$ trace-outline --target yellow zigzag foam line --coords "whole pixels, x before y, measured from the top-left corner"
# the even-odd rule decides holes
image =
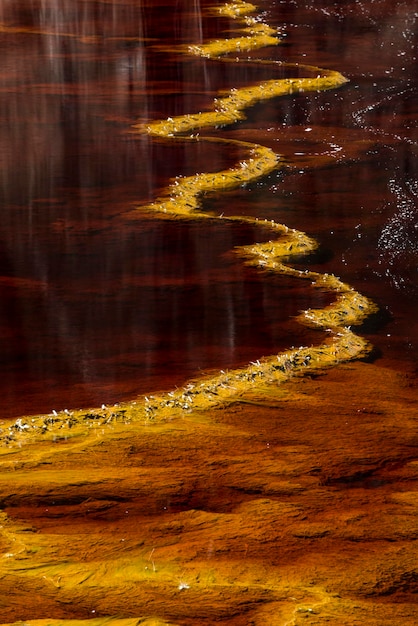
[[[334,366],[339,363],[364,356],[369,350],[369,344],[350,330],[350,326],[358,324],[377,308],[371,301],[333,275],[295,269],[284,263],[291,257],[310,253],[317,248],[317,242],[303,233],[276,222],[245,217],[217,217],[202,211],[200,197],[205,193],[232,189],[261,178],[279,167],[279,156],[266,146],[238,141],[239,145],[248,148],[249,156],[235,167],[215,173],[199,173],[193,176],[176,178],[161,198],[128,214],[131,218],[140,217],[140,211],[152,211],[173,219],[204,219],[242,222],[267,227],[276,238],[266,243],[240,247],[236,250],[251,264],[263,270],[310,280],[313,286],[337,293],[335,302],[321,310],[309,309],[297,317],[302,324],[327,331],[329,335],[327,341],[318,346],[302,347],[259,360],[241,369],[220,373],[171,392],[112,407],[82,411],[70,411],[27,419],[20,418],[2,434],[8,445],[24,436],[28,439],[41,433],[44,440],[50,432],[55,438],[58,429],[64,437],[83,434],[92,427],[120,421],[126,423],[143,419],[164,419],[185,411],[209,409],[235,400],[248,391],[266,384],[284,382],[291,377]],[[231,124],[245,117],[243,111],[258,101],[300,91],[319,91],[338,87],[347,81],[339,72],[308,68],[316,74],[316,78],[283,79],[266,81],[255,86],[232,90],[227,96],[215,100],[213,111],[175,117],[135,126],[136,131],[167,138],[188,134],[188,140],[201,128]],[[250,16],[256,8],[246,2],[223,5],[218,12],[243,22],[247,35],[243,38],[218,41],[199,46],[189,46],[188,52],[214,58],[235,50],[250,49],[279,43],[278,38],[271,36],[274,30]],[[205,140],[226,142],[221,139],[207,138]]]
[[[192,45],[188,47],[189,52],[210,58],[214,58],[226,54],[226,53],[248,51],[265,47],[269,45],[277,45],[279,39],[275,35],[275,30],[268,25],[260,21],[251,15],[256,11],[256,7],[250,3],[241,2],[228,4],[216,9],[216,13],[234,19],[240,19],[246,27],[242,29],[246,36],[237,38],[217,40],[205,44],[197,45]]]

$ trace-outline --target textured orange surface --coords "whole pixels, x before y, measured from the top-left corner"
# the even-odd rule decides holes
[[[187,624],[376,624],[416,624],[417,514],[416,397],[412,378],[368,363],[347,364],[313,379],[296,380],[220,409],[142,426],[115,425],[93,430],[88,437],[61,440],[52,445],[36,444],[3,457],[0,479],[2,503],[1,617],[4,625],[20,619],[29,626],[65,624],[68,618],[84,620],[114,616],[133,619],[125,625],[144,623],[139,618],[159,618],[154,623]]]
[[[217,624],[290,626],[333,624],[344,626],[416,625],[417,557],[417,423],[415,373],[391,369],[389,361],[344,363],[325,372],[320,367],[336,364],[335,353],[308,368],[314,348],[298,348],[279,363],[277,378],[271,375],[270,362],[262,359],[242,370],[242,380],[229,371],[187,384],[184,388],[129,403],[83,411],[68,410],[39,417],[23,417],[3,429],[0,453],[0,626],[129,626]],[[337,320],[332,332],[351,338],[351,331]],[[162,123],[163,136],[184,117]],[[341,281],[327,274],[323,286],[335,279],[339,293]],[[270,243],[258,246],[256,254],[269,249]],[[332,308],[309,312],[319,317]],[[26,29],[11,27],[10,32],[28,33]]]

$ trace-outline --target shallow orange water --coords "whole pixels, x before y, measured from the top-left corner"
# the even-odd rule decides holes
[[[37,445],[4,457],[0,476],[3,507],[2,534],[2,624],[23,619],[25,624],[55,624],[70,619],[88,620],[113,616],[132,618],[132,624],[145,617],[159,618],[151,623],[190,624],[305,624],[308,618],[311,624],[416,624],[416,546],[417,526],[416,393],[411,378],[368,363],[349,364],[316,378],[291,382],[282,389],[247,397],[227,408],[158,424],[115,426],[112,430],[43,446]]]

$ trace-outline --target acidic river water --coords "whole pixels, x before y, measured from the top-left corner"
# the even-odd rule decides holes
[[[285,166],[243,189],[207,198],[204,209],[223,215],[250,215],[283,223],[316,238],[320,252],[303,263],[316,271],[335,274],[376,302],[382,312],[365,331],[381,357],[406,368],[414,364],[417,338],[415,308],[417,298],[416,75],[416,15],[409,4],[353,2],[340,7],[327,3],[269,2],[260,7],[263,16],[282,38],[282,45],[244,53],[241,63],[185,55],[182,46],[201,43],[228,31],[234,21],[208,12],[204,3],[184,4],[113,2],[2,2],[0,15],[3,67],[0,78],[1,196],[2,217],[0,265],[1,315],[0,412],[5,417],[118,401],[152,390],[169,389],[206,370],[230,368],[295,345],[315,343],[318,337],[292,321],[301,310],[324,305],[333,298],[288,278],[267,277],[244,265],[231,250],[264,237],[253,225],[163,221],[147,214],[133,222],[125,217],[134,208],[153,201],[172,177],[232,167],[242,156],[236,144],[158,140],[131,131],[134,123],[208,110],[217,94],[278,76],[294,75],[295,70],[247,61],[249,57],[311,65],[340,71],[350,82],[338,90],[284,96],[253,106],[239,124],[215,131],[216,136],[266,144],[283,157]]]

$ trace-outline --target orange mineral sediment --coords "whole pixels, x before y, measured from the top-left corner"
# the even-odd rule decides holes
[[[245,367],[197,378],[179,389],[138,398],[130,402],[86,410],[67,410],[46,415],[19,418],[11,425],[3,425],[0,482],[2,508],[0,516],[1,626],[184,626],[217,624],[291,626],[333,624],[343,626],[417,623],[413,596],[417,578],[416,557],[417,462],[410,448],[416,425],[412,380],[355,359],[367,355],[370,345],[350,329],[377,309],[371,301],[336,276],[292,267],[291,260],[313,252],[318,243],[306,234],[279,223],[238,216],[223,217],[206,213],[203,196],[258,180],[281,165],[280,156],[264,145],[240,142],[249,155],[233,168],[176,179],[153,203],[132,210],[125,219],[139,219],[145,210],[169,219],[232,220],[263,226],[273,239],[238,248],[235,253],[262,272],[284,274],[335,294],[335,300],[325,308],[302,311],[298,319],[327,336],[315,346],[302,346],[261,358]],[[237,122],[256,101],[304,90],[334,89],[346,81],[339,73],[318,70],[318,78],[272,81],[219,96],[212,111],[136,125],[134,131],[169,140],[198,133],[199,129]],[[266,26],[253,23],[254,5],[233,3],[218,8],[246,31],[244,37],[189,47],[189,52],[211,57],[227,54],[245,45],[254,50],[265,36],[270,46],[280,42]]]

